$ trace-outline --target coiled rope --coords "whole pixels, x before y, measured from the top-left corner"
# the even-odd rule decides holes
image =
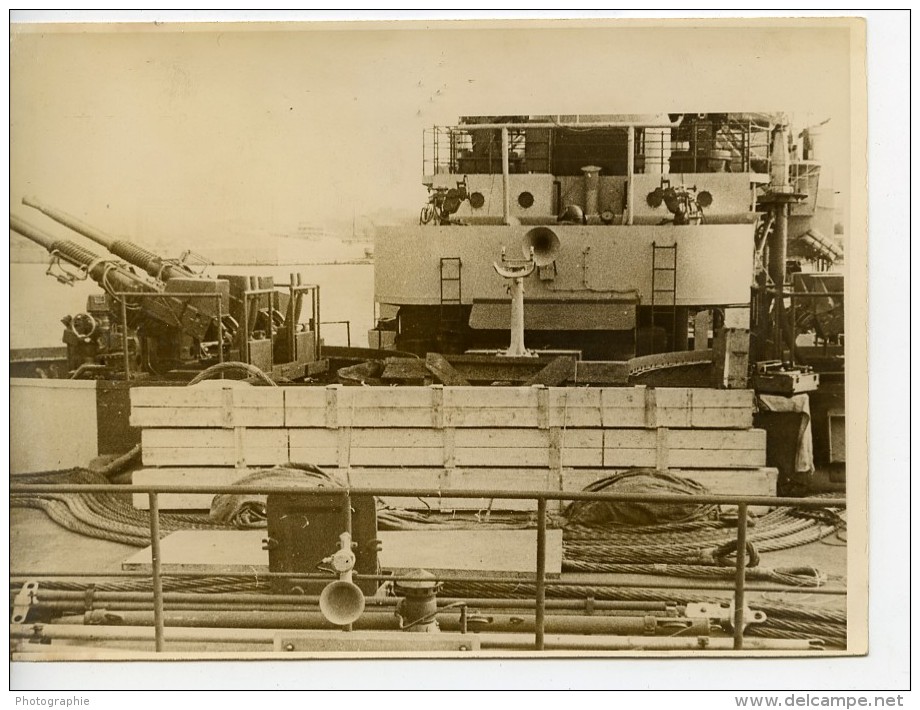
[[[10,507],[29,508],[41,510],[56,523],[73,532],[94,538],[117,542],[143,548],[150,544],[150,517],[147,511],[134,509],[130,493],[51,493],[38,495],[11,493]],[[105,474],[84,469],[73,469],[65,471],[22,475],[16,475],[16,482],[39,484],[99,484],[110,483]],[[180,529],[233,529],[232,526],[212,523],[205,514],[160,513],[161,538]]]
[[[713,509],[701,508],[694,514],[670,522],[636,526],[587,525],[574,522],[571,508],[556,522],[563,530],[563,570],[569,572],[605,572],[719,578],[733,575],[731,555],[736,538],[735,527],[715,518]],[[101,494],[11,494],[11,506],[42,509],[53,521],[76,533],[140,547],[149,545],[149,512],[133,508],[129,492]],[[819,586],[825,582],[824,575],[812,568],[770,569],[757,566],[756,554],[810,544],[845,528],[841,512],[833,509],[807,510],[780,507],[760,517],[748,527],[748,578],[776,582],[799,587]],[[846,614],[812,609],[792,603],[763,601],[749,605],[768,614],[767,623],[750,625],[749,634],[777,638],[820,638],[837,645],[846,643]],[[378,513],[378,525],[384,529],[533,527],[533,514],[466,513],[449,515],[383,508]],[[723,599],[690,595],[677,590],[558,585],[548,583],[545,591],[548,598],[592,598],[629,601],[718,602]],[[164,577],[165,591],[227,592],[266,591],[269,587],[268,580],[255,575],[251,578],[227,577],[191,578]],[[536,588],[531,582],[496,583],[444,583],[443,594],[454,597],[534,598]],[[81,469],[16,476],[23,483],[105,483],[137,455],[131,452],[100,471]],[[211,520],[206,514],[160,513],[161,536],[182,529],[238,530],[237,526]],[[100,581],[94,585],[72,581],[42,583],[50,589],[87,589],[90,585],[101,590],[144,591],[152,588],[148,579]]]

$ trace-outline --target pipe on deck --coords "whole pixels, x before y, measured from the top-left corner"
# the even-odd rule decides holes
[[[686,637],[589,637],[578,635],[553,634],[545,638],[546,650],[589,650],[604,651],[627,650],[695,650],[732,651],[732,638]],[[77,625],[30,625],[10,625],[10,638],[19,640],[124,641],[153,642],[152,628],[143,626],[89,627]],[[167,642],[238,643],[269,646],[266,651],[273,650],[279,631],[263,629],[167,628],[165,634]],[[480,641],[482,649],[533,651],[533,637],[528,634],[486,634],[474,634]],[[746,640],[746,650],[817,650],[821,646],[817,640],[781,640],[753,638]],[[36,644],[37,651],[45,653],[56,647],[52,645]],[[297,637],[309,641],[310,634],[301,632]],[[62,652],[66,653],[67,646],[61,646]],[[329,639],[325,634],[316,638]]]
[[[651,616],[610,616],[598,614],[589,616],[571,615],[549,615],[542,621],[546,633],[565,634],[639,635],[689,635],[704,636],[709,634],[709,620]],[[340,628],[330,622],[319,611],[261,611],[253,609],[241,609],[237,611],[209,611],[165,609],[162,616],[165,627],[265,629],[327,630]],[[64,616],[59,619],[62,624],[85,624],[89,626],[154,626],[157,616],[150,610],[137,611],[96,609],[82,615]],[[537,616],[529,614],[484,614],[477,611],[469,613],[477,620],[468,620],[468,624],[476,624],[484,631],[533,633],[537,627]],[[400,619],[390,612],[367,611],[352,624],[355,631],[391,631],[400,629]],[[460,631],[462,622],[459,610],[438,611],[438,622],[443,631]]]

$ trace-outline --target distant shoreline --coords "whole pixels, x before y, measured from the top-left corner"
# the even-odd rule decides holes
[[[288,258],[278,259],[276,254],[275,259],[260,257],[249,250],[242,253],[213,253],[214,258],[209,261],[215,266],[323,266],[368,265],[373,264],[373,256],[305,261],[298,259]],[[20,249],[11,248],[9,263],[23,265],[46,265],[49,261],[49,254],[30,249]]]

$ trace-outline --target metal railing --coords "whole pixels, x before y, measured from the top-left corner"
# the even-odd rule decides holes
[[[346,329],[347,346],[351,348],[351,325],[349,320],[338,320],[336,321],[323,321],[321,325],[344,325]]]
[[[310,300],[311,315],[306,326],[314,332],[313,357],[318,360],[321,354],[320,313],[320,286],[316,284],[303,284],[300,274],[292,274],[289,283],[260,288],[255,285],[258,277],[250,277],[250,285],[241,292],[242,320],[240,327],[240,358],[247,363],[251,363],[250,350],[250,333],[252,326],[253,301],[255,301],[255,313],[259,310],[259,301],[265,296],[269,312],[268,323],[268,339],[273,343],[275,338],[275,325],[270,314],[275,305],[276,295],[287,292],[293,305],[292,312],[298,322],[289,324],[287,335],[290,360],[296,362],[299,354],[295,327],[299,325],[299,305],[307,295]],[[217,301],[217,311],[214,317],[217,331],[216,340],[218,362],[223,363],[226,356],[224,338],[225,329],[223,315],[229,315],[229,310],[224,310],[223,294],[210,292],[165,292],[111,292],[119,304],[124,373],[125,380],[131,380],[130,335],[128,325],[129,299],[205,299]],[[176,327],[180,327],[180,314],[176,313]]]
[[[768,173],[770,168],[771,128],[754,122],[732,120],[726,124],[697,121],[687,125],[653,126],[635,125],[633,172],[638,173],[705,173],[709,172]],[[629,144],[626,125],[588,124],[579,125],[529,124],[508,124],[508,160],[510,173],[547,173],[580,176],[582,167],[591,164],[602,165],[604,175],[626,175]],[[439,174],[502,174],[502,144],[499,124],[473,124],[458,126],[433,126],[423,132],[422,174],[429,177]],[[807,179],[803,172],[794,177]]]
[[[746,173],[769,173],[770,163],[771,133],[768,127],[751,122],[731,122],[721,125],[705,122],[696,122],[690,125],[675,127],[669,130],[647,130],[637,133],[635,172],[658,173],[698,173],[721,172]]]
[[[774,339],[776,351],[775,358],[785,361],[787,350],[792,357],[792,361],[796,360],[796,352],[795,343],[799,333],[798,302],[803,299],[808,303],[822,299],[832,300],[837,299],[841,302],[845,295],[845,291],[816,291],[798,290],[794,288],[769,289],[765,290],[778,304],[781,300],[783,311],[786,307],[785,302],[788,298],[790,311],[789,326],[791,330],[791,346],[789,346],[783,334],[783,329],[785,325],[785,317],[775,313],[774,318]],[[829,343],[825,340],[823,344],[826,354]]]
[[[500,129],[478,128],[472,124],[464,127],[450,127],[436,126],[425,130],[423,136],[423,175],[430,176],[438,174],[502,174],[502,142]],[[509,170],[513,173],[551,173],[551,147],[550,132],[545,129],[534,129],[510,128],[508,132]]]
[[[290,283],[258,288],[258,277],[249,277],[249,285],[241,292],[242,314],[240,329],[243,336],[240,342],[241,356],[244,362],[251,363],[250,344],[250,336],[254,321],[251,317],[253,312],[258,312],[263,297],[267,297],[266,304],[269,315],[267,319],[269,329],[268,340],[274,343],[275,337],[275,326],[272,312],[276,304],[277,295],[287,290],[292,306],[291,311],[296,322],[287,325],[287,333],[290,362],[296,362],[298,358],[296,332],[296,327],[299,321],[299,305],[306,294],[310,296],[311,314],[308,327],[315,332],[313,357],[319,360],[320,352],[320,285],[302,283],[300,274],[290,273]]]
[[[327,496],[342,496],[343,529],[352,533],[351,496],[435,498],[448,493],[451,498],[477,499],[535,500],[537,504],[537,524],[535,584],[535,618],[534,649],[541,651],[545,649],[546,589],[546,555],[547,501],[600,501],[614,503],[696,504],[737,506],[737,525],[735,570],[733,584],[693,582],[679,583],[592,580],[592,586],[605,587],[659,589],[696,589],[734,591],[733,649],[744,650],[748,512],[750,506],[810,508],[846,508],[845,498],[799,498],[771,496],[651,494],[589,492],[563,492],[539,490],[514,491],[490,489],[449,490],[414,488],[310,488],[293,485],[183,485],[55,484],[14,484],[10,485],[10,494],[111,493],[146,493],[149,501],[151,548],[151,573],[128,571],[111,572],[81,571],[69,573],[10,571],[11,584],[27,580],[65,578],[119,578],[123,577],[152,578],[156,651],[163,652],[165,644],[163,565],[160,547],[159,494],[206,494]],[[845,589],[776,585],[758,585],[756,592],[794,592],[814,594],[846,595]],[[508,583],[509,577],[465,575],[461,576],[435,575],[439,582],[484,583]],[[258,578],[286,578],[332,580],[326,575],[298,572],[284,573],[259,571]],[[417,579],[411,575],[380,575],[354,574],[354,580],[400,581]],[[170,571],[167,576],[198,578],[215,576],[213,572]],[[583,586],[583,579],[551,579],[553,586]],[[220,570],[220,577],[252,577],[254,573]]]

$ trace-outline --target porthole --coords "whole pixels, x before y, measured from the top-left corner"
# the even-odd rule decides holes
[[[529,191],[525,191],[520,193],[518,197],[518,203],[522,208],[526,209],[531,207],[534,203],[534,196]]]
[[[473,208],[478,209],[484,206],[485,202],[485,199],[483,194],[479,192],[472,192],[469,198],[470,203]]]

